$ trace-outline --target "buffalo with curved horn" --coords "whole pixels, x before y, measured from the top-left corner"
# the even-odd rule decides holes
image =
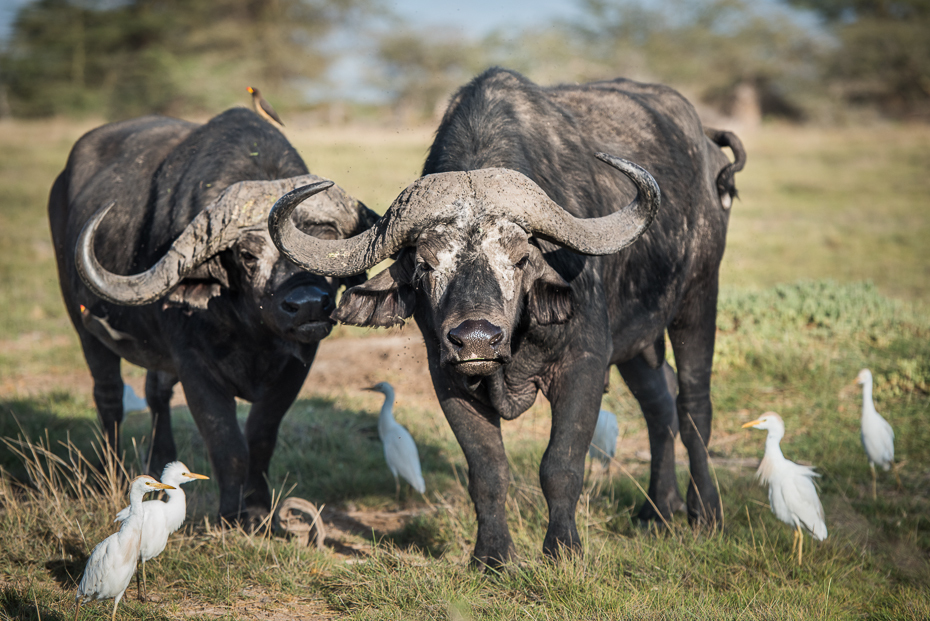
[[[540,390],[553,406],[550,441],[540,466],[540,479],[549,510],[549,524],[542,550],[549,555],[581,548],[574,513],[582,487],[585,456],[595,428],[608,367],[615,364],[645,412],[653,455],[649,498],[640,513],[641,518],[667,518],[685,506],[675,482],[673,441],[679,427],[689,453],[692,479],[686,502],[691,520],[715,525],[720,517],[720,500],[707,469],[706,449],[711,421],[709,390],[714,338],[718,271],[732,198],[736,195],[733,176],[745,164],[745,153],[735,134],[703,129],[693,107],[672,89],[623,80],[543,88],[512,72],[491,68],[453,96],[419,179],[405,190],[380,220],[362,234],[346,240],[318,240],[289,224],[289,214],[310,189],[299,189],[281,198],[268,219],[272,238],[282,251],[309,271],[336,276],[358,273],[396,252],[394,264],[367,282],[347,290],[332,317],[354,325],[387,326],[413,316],[424,337],[435,391],[468,462],[469,491],[476,508],[478,527],[474,556],[479,564],[500,564],[515,554],[504,511],[510,476],[500,429],[501,421],[517,417],[534,403]],[[664,349],[666,328],[674,347],[679,370],[677,404],[669,388]],[[731,163],[720,148],[729,145],[736,157]]]
[[[280,132],[246,109],[232,109],[201,125],[163,117],[147,117],[106,125],[88,133],[75,144],[66,167],[53,186],[49,201],[49,214],[64,301],[77,331],[94,381],[94,397],[109,446],[118,451],[122,410],[121,358],[147,369],[146,395],[153,417],[152,443],[147,458],[147,470],[155,474],[178,456],[171,431],[170,401],[175,384],[182,383],[190,410],[204,439],[220,490],[219,517],[239,521],[249,512],[266,513],[271,502],[266,477],[281,420],[300,390],[321,340],[330,333],[338,286],[363,283],[364,276],[342,279],[321,277],[300,270],[279,253],[269,238],[266,223],[270,208],[281,194],[309,185],[308,198],[327,188],[293,214],[293,224],[305,232],[321,238],[354,237],[378,217],[331,183],[309,174],[301,158]],[[236,397],[252,403],[243,435],[236,418]]]

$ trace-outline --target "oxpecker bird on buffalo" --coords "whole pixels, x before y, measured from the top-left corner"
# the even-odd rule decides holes
[[[413,317],[424,338],[434,390],[468,463],[468,488],[476,511],[478,530],[472,557],[479,566],[506,563],[516,554],[507,523],[507,493],[511,478],[501,433],[502,421],[517,418],[543,393],[553,408],[550,441],[538,470],[550,521],[541,549],[551,557],[582,549],[574,515],[583,484],[585,459],[594,433],[608,367],[615,364],[647,417],[652,457],[649,497],[640,512],[642,519],[665,518],[685,508],[693,524],[715,525],[721,521],[720,500],[706,461],[711,425],[710,381],[714,344],[718,275],[737,172],[745,162],[745,152],[733,133],[704,128],[691,104],[671,88],[622,80],[541,88],[515,72],[494,68],[480,75],[453,95],[426,159],[421,177],[408,186],[370,230],[344,240],[325,239],[297,228],[290,217],[313,188],[299,188],[279,199],[268,220],[272,238],[280,250],[309,272],[332,277],[351,277],[392,256],[396,262],[373,278],[346,291],[332,317],[355,326],[392,326]],[[689,454],[691,482],[684,500],[676,486],[674,439],[679,430]],[[669,391],[664,369],[666,330],[672,344],[679,373],[677,401]],[[736,158],[731,162],[721,149],[729,146]]]
[[[200,124],[159,116],[150,116],[104,125],[82,136],[73,147],[66,166],[52,187],[48,209],[62,293],[94,382],[93,394],[108,446],[118,454],[120,426],[124,416],[121,358],[146,369],[145,397],[152,414],[153,428],[146,462],[149,473],[158,473],[178,456],[171,431],[171,399],[174,385],[181,382],[191,414],[202,434],[219,489],[219,516],[231,522],[268,511],[272,502],[266,478],[281,421],[304,382],[320,341],[330,333],[338,288],[363,283],[364,274],[333,278],[308,273],[284,258],[271,241],[266,224],[270,208],[281,194],[309,185],[314,196],[290,217],[297,230],[322,239],[351,238],[369,227],[378,217],[332,183],[310,174],[299,155],[278,130],[248,109],[236,108]],[[252,403],[243,434],[236,417],[236,398]]]

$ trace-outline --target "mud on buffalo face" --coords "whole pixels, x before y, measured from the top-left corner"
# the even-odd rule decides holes
[[[545,325],[566,322],[572,315],[572,294],[569,284],[545,261],[533,238],[545,239],[581,253],[594,255],[614,253],[637,239],[649,226],[659,206],[659,191],[654,179],[643,169],[627,161],[601,154],[597,157],[625,173],[638,188],[638,196],[622,210],[600,218],[578,219],[557,206],[533,181],[513,170],[491,169],[426,175],[407,188],[372,229],[348,240],[324,240],[302,233],[289,220],[290,214],[303,199],[301,188],[281,198],[273,209],[268,226],[276,246],[303,268],[319,274],[340,275],[357,274],[403,248],[395,264],[369,281],[346,291],[333,317],[346,323],[363,326],[387,326],[400,323],[419,308],[428,326],[420,326],[433,334],[440,346],[440,363],[467,375],[488,375],[511,360],[511,336],[527,312],[536,323]]]
[[[375,277],[370,284],[355,287],[347,291],[334,318],[353,325],[389,325],[410,314],[416,304],[422,309],[440,347],[440,363],[466,375],[487,375],[511,360],[511,338],[525,310],[540,324],[562,323],[571,315],[571,288],[544,260],[538,247],[531,243],[529,234],[515,223],[486,216],[468,217],[474,209],[463,203],[459,218],[447,224],[439,224],[422,232],[415,247],[405,251],[394,266]],[[398,300],[408,300],[403,309],[398,307]]]

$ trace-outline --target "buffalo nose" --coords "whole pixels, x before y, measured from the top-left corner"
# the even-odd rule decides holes
[[[479,350],[488,347],[493,351],[502,340],[504,335],[502,328],[483,320],[467,320],[448,332],[447,338],[458,349],[467,348]]]
[[[282,311],[296,320],[305,321],[321,320],[328,317],[334,307],[332,297],[327,291],[315,286],[304,286],[296,288],[289,292],[281,302],[280,307]]]

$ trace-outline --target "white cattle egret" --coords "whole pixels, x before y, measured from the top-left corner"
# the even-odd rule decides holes
[[[810,467],[797,464],[785,458],[780,448],[780,441],[784,435],[784,424],[780,416],[773,412],[766,412],[756,420],[743,424],[743,428],[751,427],[768,431],[764,455],[756,474],[762,484],[767,484],[771,508],[776,518],[796,528],[792,553],[797,545],[799,566],[802,561],[803,535],[801,527],[806,528],[816,540],[821,541],[827,537],[827,530],[824,519],[824,512],[813,481],[814,477],[821,476]]]
[[[422,474],[416,445],[410,433],[401,425],[395,421],[392,411],[395,397],[393,387],[387,382],[381,382],[366,389],[384,394],[385,400],[381,408],[378,425],[379,436],[383,444],[385,458],[389,468],[395,479],[396,495],[399,499],[399,475],[421,494],[425,494],[425,484]]]
[[[867,369],[861,369],[855,381],[863,387],[862,394],[861,440],[869,461],[872,477],[872,484],[873,500],[877,498],[875,465],[877,464],[887,471],[894,465],[894,432],[890,424],[876,411],[872,397],[872,373]]]
[[[617,439],[619,430],[616,416],[612,413],[606,410],[601,409],[599,413],[597,422],[591,444],[589,448],[589,456],[593,459],[598,458],[605,466],[609,466],[611,460],[615,455]]]
[[[121,524],[119,531],[109,536],[94,548],[88,560],[75,598],[77,603],[74,618],[77,619],[82,603],[87,601],[114,598],[114,603],[110,621],[114,620],[118,604],[131,580],[139,558],[140,545],[143,534],[143,496],[150,491],[175,489],[146,475],[134,478],[130,488],[130,503],[128,516]]]
[[[123,409],[124,413],[146,410],[148,407],[147,401],[143,398],[138,396],[129,384],[124,384],[123,397]]]
[[[177,461],[166,464],[161,477],[162,483],[169,485],[167,502],[159,500],[145,501],[142,505],[143,516],[142,539],[138,558],[142,561],[142,575],[140,600],[145,602],[145,563],[158,555],[165,549],[169,535],[179,529],[186,517],[186,494],[179,486],[195,480],[207,480],[207,476],[190,472],[182,462]],[[125,521],[131,515],[131,507],[126,507],[119,512],[114,521],[119,522]]]

